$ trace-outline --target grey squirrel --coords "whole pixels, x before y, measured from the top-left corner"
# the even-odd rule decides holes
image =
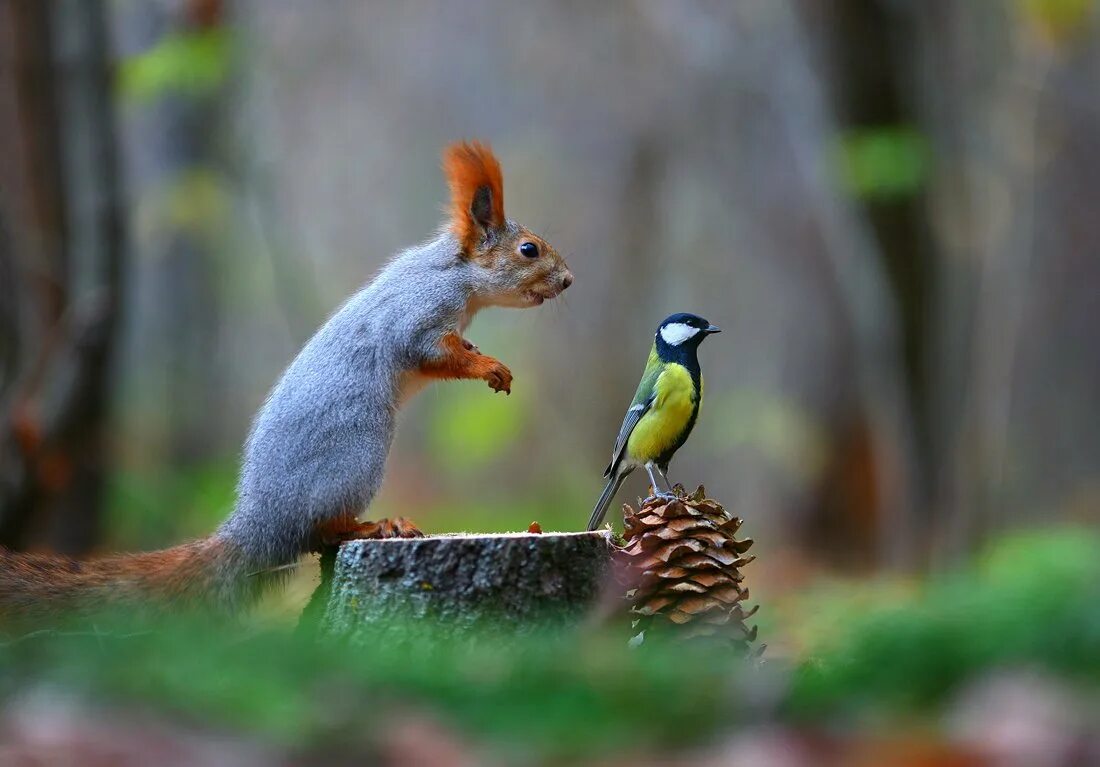
[[[396,255],[373,280],[345,302],[305,345],[280,378],[256,416],[246,442],[233,513],[210,537],[160,551],[109,556],[85,561],[0,550],[0,621],[51,616],[60,612],[115,605],[140,606],[152,601],[210,605],[231,614],[246,605],[277,577],[279,568],[324,545],[367,534],[418,535],[408,522],[360,523],[358,519],[381,485],[399,407],[432,379],[483,379],[494,391],[510,393],[512,375],[504,364],[480,351],[461,336],[478,310],[492,306],[535,307],[569,287],[574,278],[563,259],[546,241],[504,215],[502,174],[497,160],[487,145],[463,141],[444,150],[443,166],[450,190],[450,216],[434,238]]]

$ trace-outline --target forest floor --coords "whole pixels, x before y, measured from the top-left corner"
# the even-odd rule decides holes
[[[1100,763],[1100,559],[1100,537],[1093,531],[1068,529],[1003,538],[962,570],[918,584],[883,579],[822,584],[762,609],[760,639],[770,645],[762,663],[742,661],[720,650],[650,642],[627,650],[625,626],[537,633],[507,642],[491,635],[456,644],[442,630],[431,646],[353,647],[319,644],[302,632],[283,627],[228,629],[181,616],[152,631],[133,631],[106,615],[93,631],[52,631],[11,638],[0,644],[0,763],[45,764],[76,755],[80,763],[141,764],[331,764],[349,761],[401,765],[584,764],[918,765],[1070,765]]]

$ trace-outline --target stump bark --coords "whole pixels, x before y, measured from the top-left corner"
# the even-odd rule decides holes
[[[343,544],[336,555],[320,630],[324,636],[348,638],[352,643],[417,639],[444,631],[450,636],[473,635],[480,630],[521,633],[540,627],[578,622],[599,596],[609,569],[613,548],[607,531],[571,533],[434,536],[412,539],[356,540]]]

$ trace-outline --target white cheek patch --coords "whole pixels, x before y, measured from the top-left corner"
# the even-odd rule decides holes
[[[666,343],[673,346],[679,345],[699,332],[699,329],[683,323],[672,323],[661,328],[660,331],[661,336]]]

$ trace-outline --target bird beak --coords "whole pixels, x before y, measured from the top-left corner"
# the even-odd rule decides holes
[[[720,333],[722,329],[712,324],[706,328],[704,332],[708,334],[713,334]]]

